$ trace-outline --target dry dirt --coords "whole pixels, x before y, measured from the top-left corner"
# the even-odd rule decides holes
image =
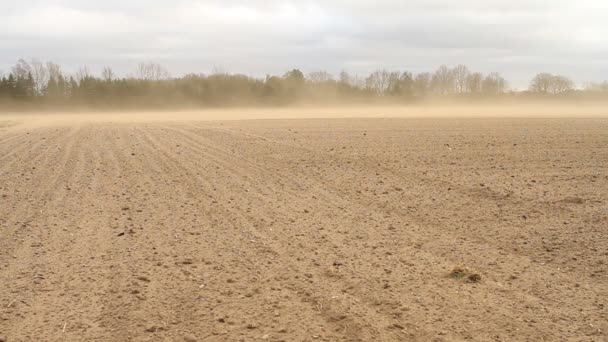
[[[476,118],[412,118],[198,121],[175,116],[159,120],[124,115],[74,120],[11,116],[0,121],[0,341],[467,341],[607,341],[608,329],[608,120],[597,117],[588,119]]]

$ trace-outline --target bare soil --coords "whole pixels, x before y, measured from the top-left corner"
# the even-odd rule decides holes
[[[487,118],[410,118],[201,121],[173,116],[164,120],[111,116],[88,120],[54,119],[47,115],[46,120],[36,117],[0,119],[0,341],[20,341],[606,341],[608,337],[608,120],[600,118],[577,119]]]

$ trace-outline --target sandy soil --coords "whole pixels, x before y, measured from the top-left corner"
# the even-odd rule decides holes
[[[142,117],[105,117],[98,120],[32,116],[0,116],[0,341],[9,341],[449,341],[607,341],[608,328],[608,119],[571,119],[478,118],[474,119],[330,119],[225,121],[154,120]],[[463,273],[450,273],[459,266]]]

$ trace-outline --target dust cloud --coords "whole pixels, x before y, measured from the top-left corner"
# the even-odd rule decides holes
[[[608,106],[601,104],[554,103],[512,104],[458,104],[424,105],[342,106],[308,106],[277,108],[250,108],[208,109],[173,111],[63,111],[9,112],[0,114],[0,120],[16,122],[33,125],[97,122],[197,121],[238,120],[278,119],[349,118],[505,118],[597,118],[608,117]]]

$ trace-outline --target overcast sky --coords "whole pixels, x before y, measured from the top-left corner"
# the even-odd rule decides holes
[[[19,57],[53,61],[62,65],[67,72],[74,71],[81,65],[87,65],[97,74],[104,65],[110,65],[121,75],[126,75],[141,61],[162,63],[174,76],[189,72],[209,72],[215,68],[258,76],[268,73],[281,73],[296,66],[306,72],[323,69],[336,74],[343,69],[355,74],[364,74],[381,67],[417,72],[434,70],[441,64],[453,65],[462,63],[482,72],[500,71],[515,87],[524,87],[536,72],[543,71],[566,74],[578,82],[608,79],[608,0],[285,0],[209,0],[205,1],[113,0],[94,1],[62,0],[0,0],[0,70],[7,72]]]

